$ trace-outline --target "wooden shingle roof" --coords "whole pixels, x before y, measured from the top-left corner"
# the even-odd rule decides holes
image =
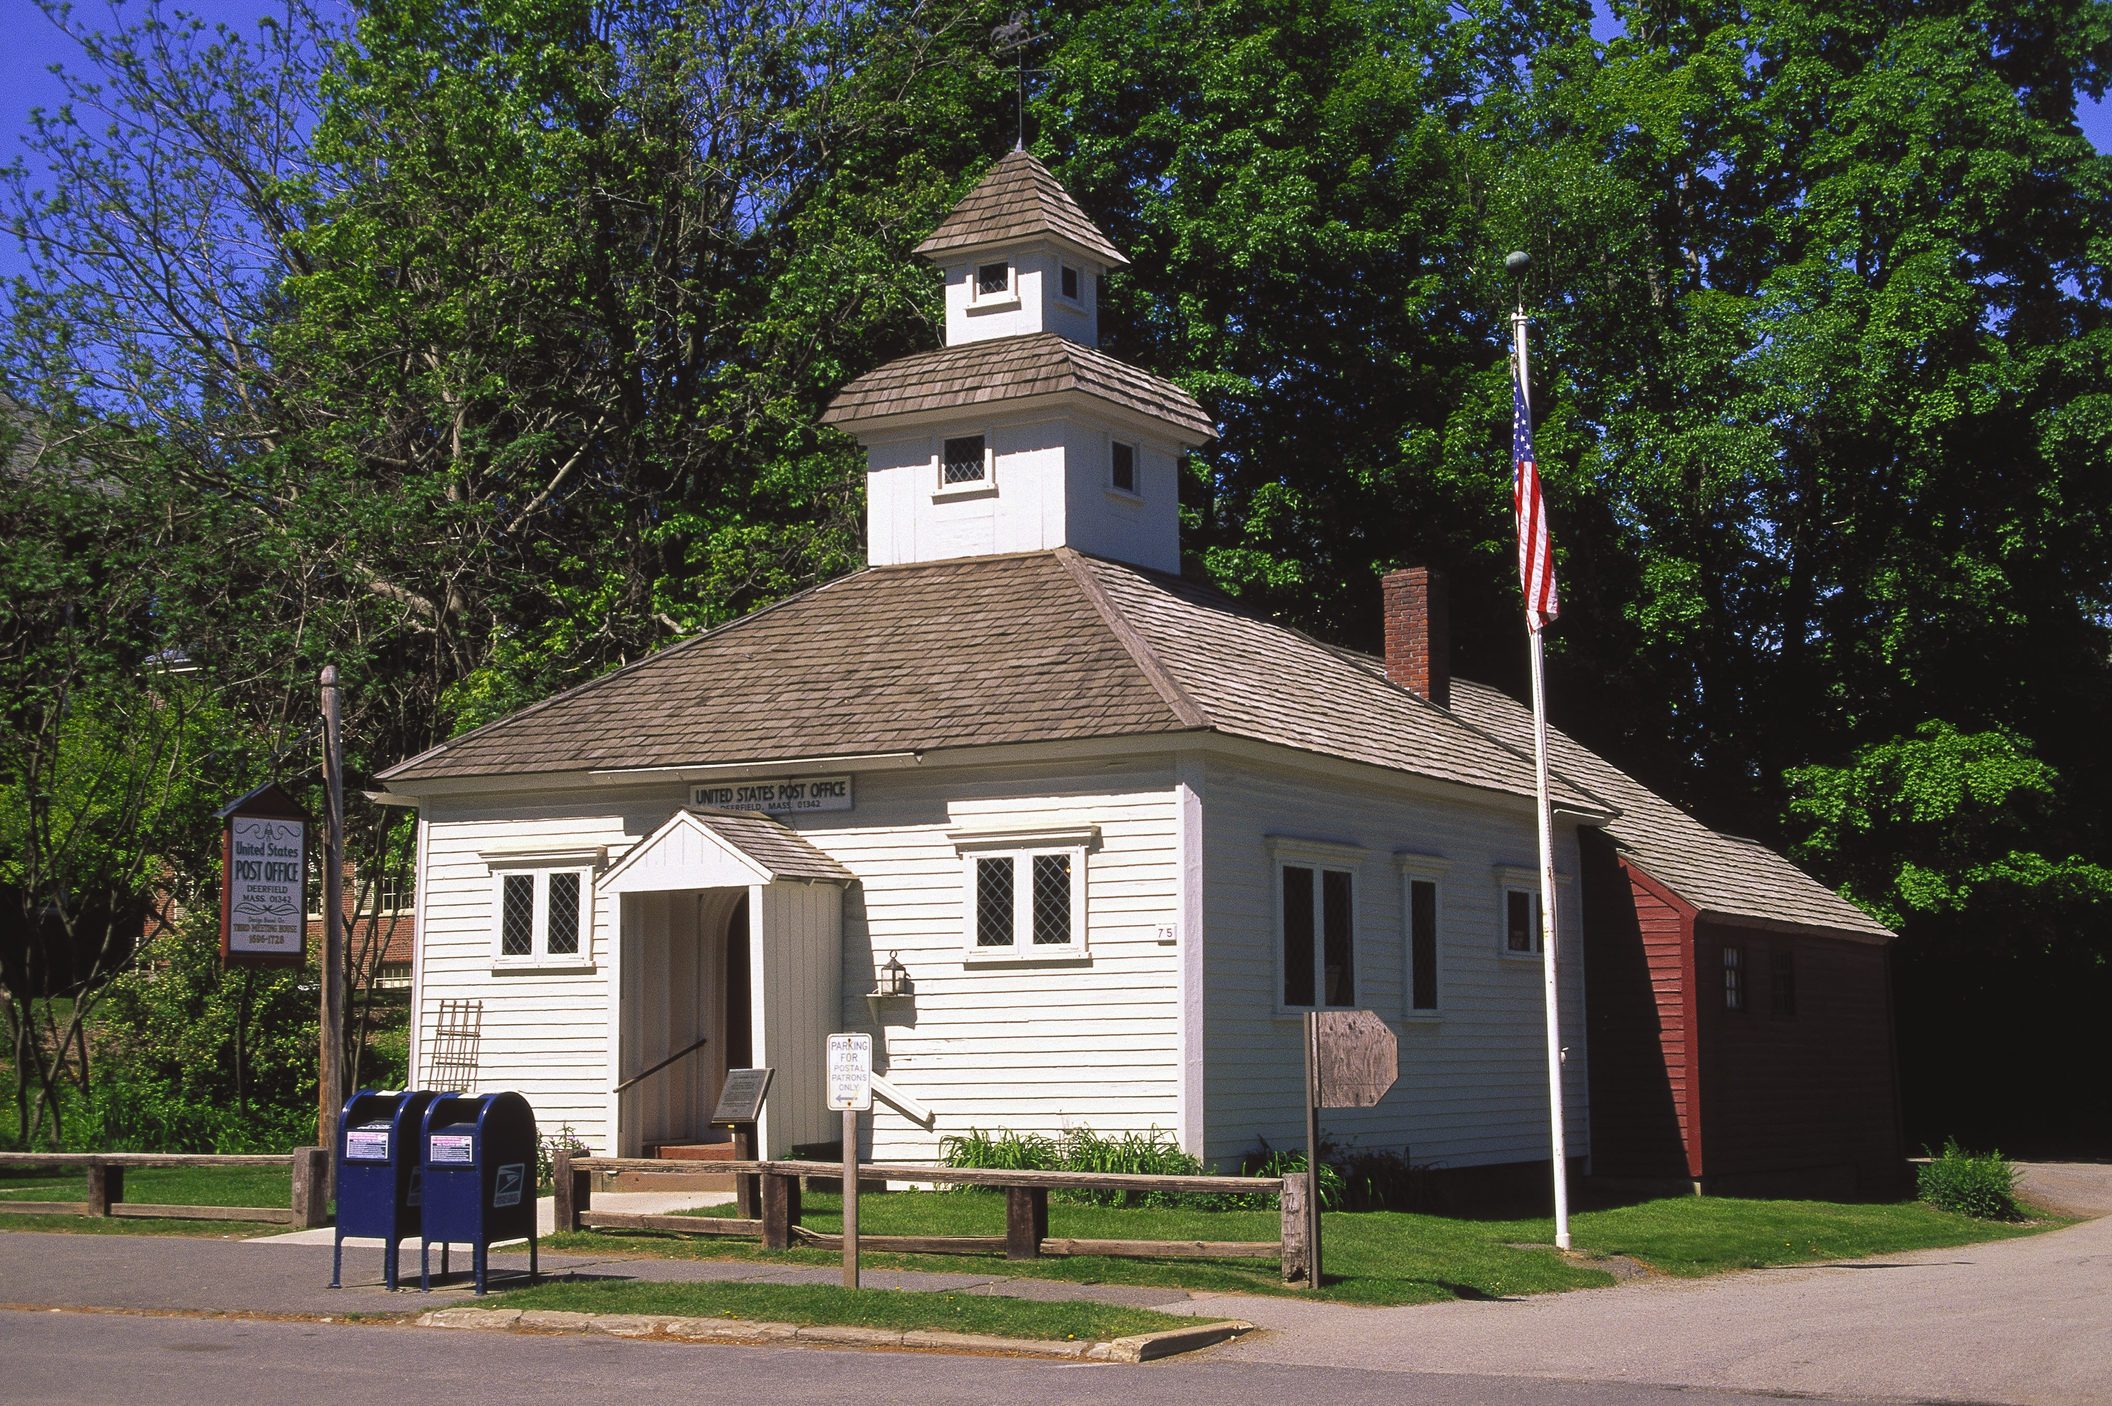
[[[1045,166],[1024,149],[1015,149],[1000,159],[913,252],[936,261],[944,256],[1043,236],[1067,243],[1115,268],[1129,262],[1093,223]]]
[[[736,764],[957,747],[1212,731],[1501,792],[1531,794],[1532,764],[1522,752],[1377,676],[1355,659],[1175,578],[1058,549],[1049,552],[867,568],[683,643],[398,764],[380,779],[410,789],[429,779]],[[1611,809],[1576,786],[1560,785],[1557,800],[1578,813],[1604,817]]]
[[[1549,729],[1550,768],[1618,806],[1621,813],[1605,829],[1622,852],[1706,916],[1776,925],[1786,923],[1880,939],[1893,936],[1883,925],[1763,844],[1713,831],[1572,738]],[[1453,711],[1521,748],[1532,746],[1532,715],[1526,707],[1495,688],[1455,679],[1450,687]]]
[[[855,875],[784,823],[761,813],[692,808],[690,813],[706,827],[778,877],[821,881],[852,882]]]
[[[1023,401],[1044,396],[1079,393],[1175,426],[1200,441],[1215,437],[1214,425],[1193,397],[1175,384],[1054,333],[1040,332],[964,344],[896,359],[847,383],[836,395],[821,418],[823,424],[850,427],[903,415]]]

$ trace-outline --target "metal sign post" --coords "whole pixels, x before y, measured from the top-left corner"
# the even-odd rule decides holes
[[[344,859],[344,810],[341,735],[337,674],[334,664],[324,666],[320,675],[325,803],[324,813],[323,946],[320,963],[319,1143],[327,1146],[344,1100],[345,949],[342,880]]]
[[[1304,1021],[1305,1049],[1308,1288],[1318,1288],[1322,1282],[1318,1113],[1321,1107],[1347,1108],[1375,1106],[1398,1080],[1398,1041],[1389,1027],[1375,1012],[1363,1010],[1308,1011]]]
[[[775,1068],[729,1069],[711,1119],[712,1123],[733,1129],[736,1161],[752,1161],[757,1155],[756,1128]],[[758,1220],[761,1215],[759,1178],[751,1173],[736,1177],[736,1195],[739,1216]]]
[[[842,1111],[843,1150],[842,1179],[843,1223],[843,1285],[848,1288],[860,1288],[858,1236],[858,1114],[872,1108],[872,1035],[860,1033],[836,1033],[827,1038],[827,1079],[828,1107]]]

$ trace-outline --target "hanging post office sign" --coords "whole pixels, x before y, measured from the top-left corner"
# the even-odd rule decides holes
[[[305,958],[307,861],[311,825],[306,811],[276,784],[269,784],[234,801],[218,813],[223,823],[223,878],[221,898],[222,961],[235,964],[299,965]]]
[[[846,774],[721,783],[705,783],[692,786],[691,806],[779,814],[850,810],[854,808],[852,777]]]

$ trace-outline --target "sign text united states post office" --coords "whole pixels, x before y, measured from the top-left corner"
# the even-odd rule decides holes
[[[776,813],[849,810],[853,808],[852,777],[848,775],[693,785],[690,803],[694,806]]]

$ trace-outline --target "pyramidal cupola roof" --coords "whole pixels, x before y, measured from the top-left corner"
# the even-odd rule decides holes
[[[1015,148],[992,166],[985,176],[913,252],[931,259],[1030,239],[1047,239],[1073,247],[1113,268],[1127,265],[1128,260],[1093,223],[1045,165],[1025,149]]]

